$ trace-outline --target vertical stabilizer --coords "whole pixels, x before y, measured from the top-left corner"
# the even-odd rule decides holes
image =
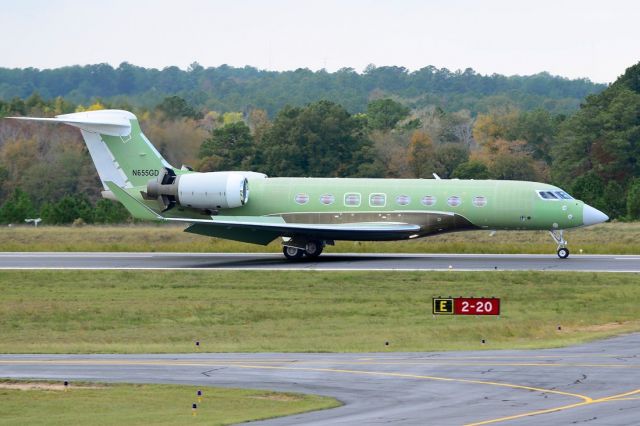
[[[138,120],[135,115],[127,111],[119,110],[98,110],[61,115],[51,118],[11,117],[16,119],[51,122],[60,122],[79,128],[101,180],[105,190],[110,190],[105,182],[113,182],[121,188],[128,188],[136,186],[145,186],[150,179],[158,176],[164,167],[172,168],[160,154],[141,131]]]

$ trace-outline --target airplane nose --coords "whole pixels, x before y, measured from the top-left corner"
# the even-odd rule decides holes
[[[583,224],[586,226],[592,225],[604,222],[610,218],[606,214],[584,203],[583,210]]]

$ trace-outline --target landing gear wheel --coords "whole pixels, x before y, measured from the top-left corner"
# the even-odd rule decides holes
[[[557,254],[560,259],[564,259],[568,258],[569,254],[569,250],[566,246],[567,242],[564,238],[563,234],[563,230],[550,230],[550,234],[554,240],[558,244]]]
[[[283,253],[286,259],[291,260],[297,260],[301,259],[304,255],[305,254],[303,250],[295,247],[285,246],[283,248]]]
[[[305,247],[305,252],[307,257],[311,258],[315,258],[319,256],[323,252],[324,246],[324,244],[320,241],[314,240],[308,242]]]
[[[559,248],[557,252],[558,257],[562,259],[567,259],[570,253],[568,249],[566,248]]]

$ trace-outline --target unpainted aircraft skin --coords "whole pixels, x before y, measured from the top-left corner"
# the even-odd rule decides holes
[[[161,155],[141,131],[137,118],[130,112],[118,110],[102,110],[61,115],[54,118],[12,117],[17,119],[63,123],[80,128],[81,132],[104,187],[103,196],[121,202],[135,218],[166,222],[183,222],[189,226],[184,231],[203,235],[265,245],[280,237],[283,241],[283,253],[289,259],[319,256],[326,245],[338,240],[367,241],[386,241],[418,238],[450,232],[482,229],[493,230],[548,230],[557,244],[559,258],[567,258],[569,252],[562,234],[564,229],[593,225],[609,220],[605,214],[579,200],[574,199],[557,186],[537,182],[486,180],[426,179],[281,178],[270,178],[260,173],[241,171],[228,171],[201,173],[171,166]]]

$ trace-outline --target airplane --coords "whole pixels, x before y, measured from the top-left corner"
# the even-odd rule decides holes
[[[282,177],[271,178],[264,174],[250,171],[196,172],[187,167],[175,168],[167,162],[143,133],[135,114],[121,110],[99,110],[59,115],[54,118],[9,117],[13,119],[62,123],[79,128],[103,185],[102,197],[121,202],[136,219],[187,224],[186,232],[249,243],[266,245],[278,238],[282,239],[283,255],[289,260],[318,257],[327,245],[333,245],[337,240],[360,241],[408,240],[451,232],[475,230],[548,230],[557,245],[557,256],[564,260],[570,255],[563,230],[602,223],[609,219],[607,215],[570,195],[559,187],[543,183],[521,181],[442,179],[434,175],[435,179],[302,178]]]

